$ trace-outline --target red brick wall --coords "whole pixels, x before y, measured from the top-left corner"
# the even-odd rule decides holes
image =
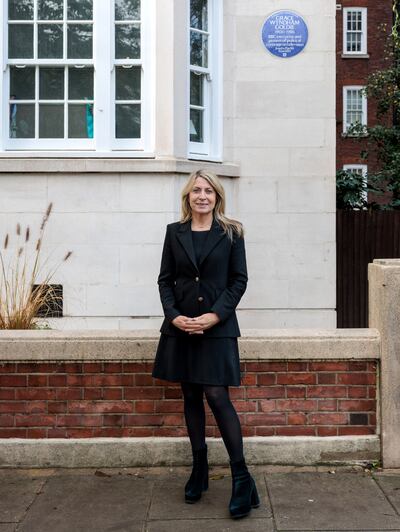
[[[0,367],[0,437],[40,438],[158,436],[186,436],[181,392],[179,384],[171,384],[151,377],[152,362],[38,363],[3,363]],[[374,434],[376,422],[376,363],[364,361],[356,362],[339,361],[321,362],[249,362],[242,362],[244,381],[242,386],[229,388],[240,417],[244,436],[301,435],[324,436]],[[207,405],[207,436],[220,436],[210,410]]]
[[[344,164],[366,164],[360,158],[360,152],[367,144],[350,138],[346,139],[342,138],[343,122],[343,85],[365,85],[368,76],[373,72],[385,68],[384,53],[386,39],[392,25],[392,0],[341,0],[342,10],[336,11],[336,50],[337,82],[336,86],[337,92],[336,96],[337,102],[336,114],[337,120],[337,169],[342,169]],[[367,51],[370,57],[366,59],[360,58],[342,58],[343,48],[343,10],[347,7],[368,7],[367,18],[368,34]],[[368,103],[368,124],[373,125],[376,121],[376,106],[371,99]],[[372,158],[368,163],[370,172],[376,166],[376,161]],[[384,23],[388,25],[386,33],[378,27]],[[375,201],[382,202],[382,198],[374,197]]]

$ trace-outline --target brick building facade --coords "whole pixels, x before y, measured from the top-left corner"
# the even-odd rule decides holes
[[[376,71],[384,68],[385,45],[393,20],[392,0],[344,0],[337,5],[336,56],[337,78],[336,90],[337,144],[337,169],[349,168],[358,170],[366,173],[372,169],[375,163],[373,159],[366,161],[361,159],[360,154],[366,144],[356,139],[343,137],[346,122],[355,117],[360,117],[366,124],[371,125],[376,121],[376,104],[372,101],[360,101],[358,90],[365,85],[369,75]]]

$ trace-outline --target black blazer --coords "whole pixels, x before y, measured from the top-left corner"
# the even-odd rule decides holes
[[[188,335],[170,323],[176,317],[180,315],[195,317],[208,312],[215,312],[221,320],[218,324],[204,331],[204,335],[211,337],[239,337],[240,333],[235,310],[247,286],[247,272],[244,239],[235,235],[232,242],[226,235],[218,222],[214,219],[202,251],[199,263],[197,266],[191,235],[191,222],[182,223],[178,222],[172,223],[167,226],[158,281],[160,296],[165,318],[160,330],[164,334],[175,336]]]

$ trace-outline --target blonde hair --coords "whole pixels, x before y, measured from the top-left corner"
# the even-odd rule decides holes
[[[230,239],[232,241],[235,233],[238,237],[243,237],[244,232],[242,224],[238,221],[228,218],[225,214],[225,192],[222,184],[219,178],[213,173],[201,169],[192,173],[189,177],[182,191],[181,200],[181,223],[185,223],[192,219],[192,213],[189,201],[189,194],[191,191],[197,178],[200,177],[204,179],[209,183],[216,193],[216,202],[213,213],[214,218],[218,221],[221,226]]]

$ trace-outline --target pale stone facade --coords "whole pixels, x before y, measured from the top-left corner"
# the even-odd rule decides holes
[[[187,97],[185,86],[175,81],[187,76],[187,33],[182,6],[187,0],[157,0],[156,14],[154,154],[148,159],[126,159],[66,158],[32,158],[3,152],[0,161],[0,217],[1,237],[16,224],[40,224],[41,216],[50,200],[55,203],[45,241],[48,248],[60,256],[67,250],[73,250],[72,258],[57,272],[54,281],[64,284],[64,318],[49,321],[53,327],[132,329],[157,328],[161,322],[161,309],[156,281],[166,223],[179,219],[179,193],[189,171],[206,166],[222,175],[227,192],[229,213],[245,224],[249,275],[248,289],[240,305],[239,320],[243,328],[336,327],[335,291],[335,3],[331,0],[288,0],[284,7],[302,14],[309,28],[309,41],[304,51],[291,59],[280,59],[271,55],[263,46],[260,35],[265,17],[283,7],[279,0],[224,0],[223,81],[223,163],[185,162],[187,154],[186,129],[178,126],[186,121]]]

